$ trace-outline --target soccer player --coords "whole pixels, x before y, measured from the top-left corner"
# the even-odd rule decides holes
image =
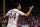
[[[26,13],[26,14],[19,10],[21,10],[21,5],[18,3],[16,3],[13,5],[14,9],[8,11],[8,12],[4,17],[4,18],[8,16],[9,16],[8,24],[7,27],[17,27],[17,22],[19,14],[20,15],[25,16],[29,16],[29,15],[31,11],[34,6],[29,7],[30,11],[29,9],[28,13]]]

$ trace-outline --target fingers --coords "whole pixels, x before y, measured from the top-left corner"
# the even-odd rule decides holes
[[[32,8],[34,7],[33,5]]]

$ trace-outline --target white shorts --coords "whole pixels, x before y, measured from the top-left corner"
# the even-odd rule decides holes
[[[16,24],[10,25],[12,24],[8,24],[7,27],[17,27],[17,25]]]

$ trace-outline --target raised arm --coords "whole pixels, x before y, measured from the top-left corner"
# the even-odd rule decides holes
[[[29,12],[25,14],[25,12],[23,16],[29,16],[29,15],[31,12],[34,6],[28,8],[31,10],[27,11]]]

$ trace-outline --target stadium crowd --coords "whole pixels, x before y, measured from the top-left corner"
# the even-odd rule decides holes
[[[31,17],[19,16],[19,18],[17,22],[17,27],[27,27],[25,26],[34,27],[40,27],[40,17],[35,16]],[[0,20],[0,27],[6,27],[7,25],[7,21],[8,23],[7,19],[8,20],[6,17],[5,22],[2,17],[1,15]]]

